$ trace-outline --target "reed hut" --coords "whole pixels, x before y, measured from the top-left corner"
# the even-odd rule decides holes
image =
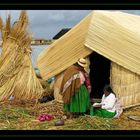
[[[103,86],[106,84],[110,84],[116,94],[120,99],[124,108],[134,106],[140,104],[140,39],[139,35],[140,35],[139,25],[140,21],[140,16],[133,15],[121,12],[113,11],[93,11],[63,36],[52,44],[38,56],[38,66],[40,70],[41,74],[44,79],[47,79],[53,76],[58,75],[71,65],[75,63],[79,58],[84,57],[88,57],[90,61],[90,73],[89,71],[92,87],[92,91],[91,95],[95,98],[101,98]]]

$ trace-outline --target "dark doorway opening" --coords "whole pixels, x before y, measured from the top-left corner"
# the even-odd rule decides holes
[[[105,85],[106,84],[110,84],[110,66],[111,62],[110,60],[95,52],[94,52],[89,56],[90,64],[90,75],[89,73],[92,88],[91,97],[92,98],[96,98],[101,99],[103,94],[103,88]]]

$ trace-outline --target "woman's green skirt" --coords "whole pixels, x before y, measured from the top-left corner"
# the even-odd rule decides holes
[[[77,112],[82,113],[86,112],[89,108],[90,110],[90,99],[88,91],[85,85],[84,84],[82,85],[81,86],[78,92],[75,93],[72,97],[69,104],[64,104],[64,111],[69,112]]]
[[[105,118],[113,118],[116,114],[116,112],[110,112],[105,109],[96,109],[92,106],[91,105],[90,114],[92,116],[97,116]]]

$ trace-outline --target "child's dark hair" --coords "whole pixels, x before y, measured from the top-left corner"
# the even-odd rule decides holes
[[[113,93],[116,97],[116,95],[110,86],[111,85],[105,85],[103,89],[103,91],[108,91],[106,92]]]

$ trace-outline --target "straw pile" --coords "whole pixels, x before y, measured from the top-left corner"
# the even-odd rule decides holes
[[[125,108],[128,107],[133,106],[139,104],[140,104],[140,76],[120,66],[115,63],[112,63],[111,66],[111,85],[114,91],[118,96],[119,97],[120,97],[122,103]]]
[[[26,11],[21,11],[21,13],[18,21],[16,21],[11,27],[10,22],[10,16],[8,16],[7,21],[5,27],[2,21],[2,19],[0,19],[0,28],[2,32],[2,37],[3,41],[2,46],[2,52],[0,58],[0,101],[5,101],[9,99],[9,97],[14,97],[15,100],[34,100],[38,99],[41,95],[43,91],[42,87],[38,79],[37,78],[32,65],[30,56],[31,54],[31,45],[30,47],[31,41],[31,36],[29,32],[28,31],[28,19]]]
[[[58,102],[54,100],[52,101],[50,101],[44,104],[37,104],[34,108],[33,110],[38,114],[35,115],[45,114],[49,114],[53,115],[54,118],[60,118],[64,115],[63,104],[63,103]]]

